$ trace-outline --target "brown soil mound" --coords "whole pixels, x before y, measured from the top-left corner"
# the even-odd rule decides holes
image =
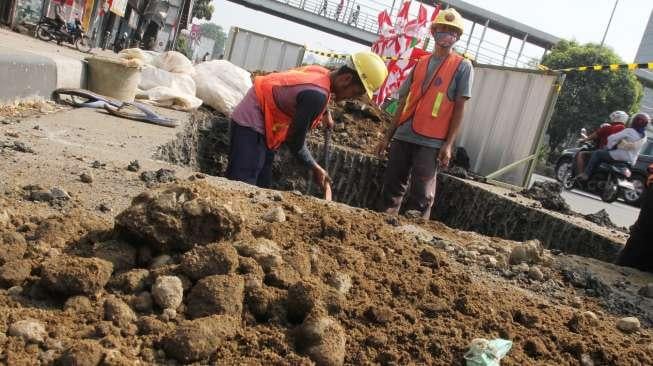
[[[228,188],[218,189],[205,182],[181,182],[141,194],[116,220],[116,232],[98,236],[93,232],[106,230],[106,223],[82,218],[77,210],[60,216],[46,232],[62,251],[55,253],[31,249],[41,238],[28,233],[26,252],[15,259],[30,259],[38,266],[20,288],[0,289],[0,364],[16,364],[99,364],[164,364],[173,362],[207,364],[307,364],[328,365],[355,364],[462,364],[467,347],[474,338],[508,338],[515,343],[502,365],[575,364],[591,359],[596,364],[653,364],[651,334],[647,329],[625,334],[615,328],[616,319],[589,297],[579,297],[545,250],[526,258],[511,255],[511,248],[520,244],[453,231],[433,222],[388,220],[387,216],[295,195],[261,192],[254,197]],[[158,276],[176,277],[183,286],[183,303],[154,308],[149,293]],[[90,257],[98,247],[106,254],[107,236],[115,240],[120,235],[125,244],[133,246],[138,254],[136,261],[118,262],[122,270],[111,272],[112,262]],[[41,342],[33,343],[4,333],[15,322],[31,319],[42,324],[48,333]],[[273,207],[283,207],[287,217],[285,222],[266,223],[261,217]],[[8,208],[14,218],[32,215],[20,213],[18,206]],[[147,247],[161,251],[159,258],[145,255]],[[16,231],[14,224],[7,224],[1,234]],[[596,318],[578,312],[592,310]],[[79,229],[81,221],[95,224]],[[202,258],[216,258],[212,265]]]

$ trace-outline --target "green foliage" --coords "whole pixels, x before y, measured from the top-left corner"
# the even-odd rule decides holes
[[[221,26],[213,23],[205,23],[200,25],[201,31],[202,36],[215,40],[214,47],[212,53],[213,58],[217,57],[224,54],[224,49],[226,37],[226,34]]]
[[[192,18],[203,19],[210,20],[212,16],[214,9],[212,2],[212,0],[196,0],[193,6],[192,14]]]
[[[191,47],[190,46],[190,41],[184,36],[180,35],[177,40],[177,42],[175,50],[185,55],[188,59],[192,60],[193,52]]]
[[[598,127],[602,123],[606,122],[610,113],[616,110],[623,110],[629,113],[635,112],[642,95],[642,87],[632,71],[624,70],[619,71],[581,72],[572,72],[567,74],[561,93],[558,98],[555,111],[548,130],[550,151],[555,152],[566,139],[574,135],[583,127],[591,131]],[[550,51],[545,57],[542,64],[552,69],[592,65],[624,63],[612,49],[593,44],[580,45],[574,41],[567,41],[563,40]]]

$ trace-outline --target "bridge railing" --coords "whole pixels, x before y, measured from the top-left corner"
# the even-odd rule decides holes
[[[340,22],[349,26],[376,34],[379,33],[377,17],[380,12],[388,9],[388,3],[381,0],[368,0],[362,4],[352,0],[343,0],[343,5],[339,6],[341,0],[274,0],[276,1],[321,16]],[[464,34],[456,46],[457,51],[466,52],[475,57],[478,62],[487,64],[513,66],[528,68],[533,68],[532,57],[514,51],[510,49],[506,51],[506,46],[497,44],[487,39],[482,39],[476,35]],[[428,43],[427,50],[432,50],[434,42],[431,38]]]
[[[366,4],[359,4],[353,1],[344,1],[342,7],[339,6],[340,0],[276,0],[276,1],[322,16],[326,17],[359,29],[373,33],[378,33],[378,29],[377,16],[385,7],[380,3],[373,7]],[[356,7],[360,5],[360,10]]]

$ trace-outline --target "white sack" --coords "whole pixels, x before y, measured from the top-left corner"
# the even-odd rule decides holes
[[[196,86],[192,76],[185,74],[168,72],[162,69],[151,66],[145,66],[142,71],[141,78],[136,97],[138,99],[142,99],[153,105],[164,106],[182,110],[189,110],[197,108],[202,105],[202,101],[195,96],[196,92]]]
[[[196,95],[206,104],[225,115],[230,116],[234,108],[244,97],[252,85],[250,73],[243,69],[225,60],[214,60],[201,63],[195,66],[195,74],[193,77],[197,87]]]

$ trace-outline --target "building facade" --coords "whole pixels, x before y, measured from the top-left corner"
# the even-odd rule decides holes
[[[636,63],[646,63],[653,62],[653,11],[652,11],[641,41],[635,60]],[[645,112],[653,116],[653,70],[640,69],[636,71],[638,78],[644,86],[644,94],[640,106],[640,111]]]

